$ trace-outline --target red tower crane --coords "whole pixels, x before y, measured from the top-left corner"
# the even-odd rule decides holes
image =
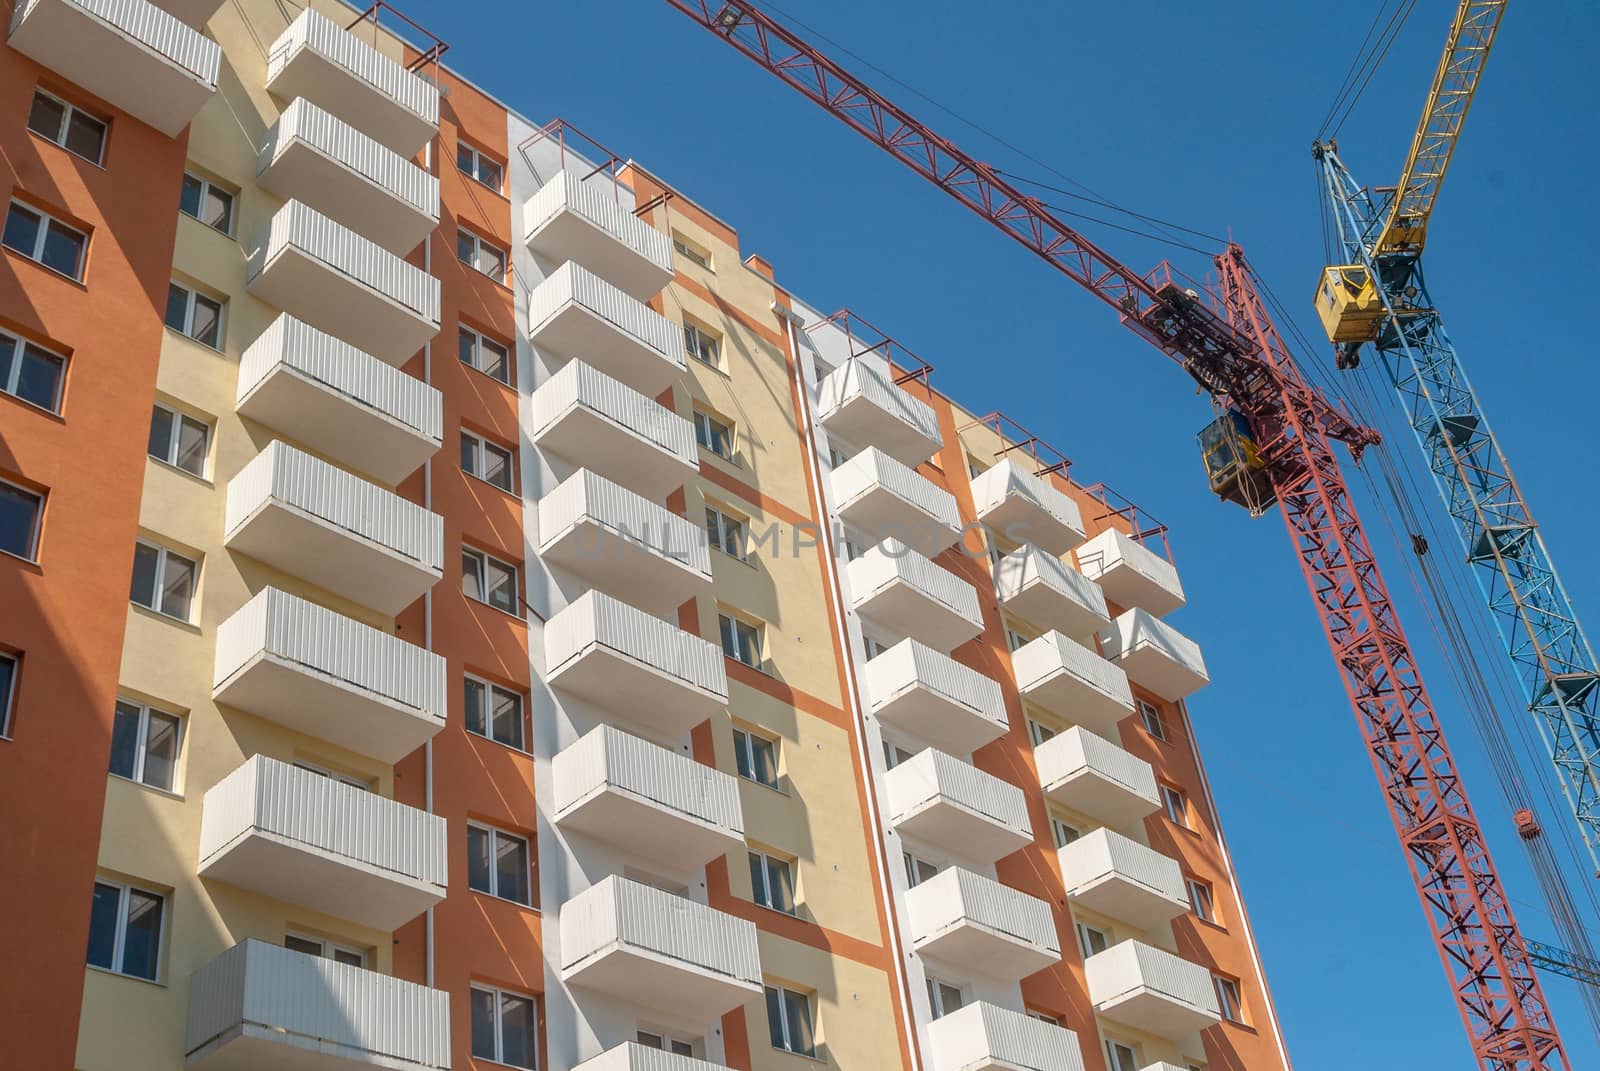
[[[1214,489],[1259,514],[1276,501],[1281,510],[1397,831],[1479,1067],[1489,1071],[1551,1071],[1570,1068],[1527,951],[1445,739],[1443,731],[1330,444],[1341,440],[1355,456],[1378,440],[1305,382],[1267,312],[1241,248],[1234,244],[1215,259],[1216,287],[1184,283],[1166,263],[1143,275],[1123,265],[996,173],[906,113],[747,0],[666,0],[673,6],[1016,240],[1118,311],[1123,323],[1178,363],[1227,411],[1202,437]]]

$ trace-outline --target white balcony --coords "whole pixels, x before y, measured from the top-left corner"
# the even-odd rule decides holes
[[[1118,665],[1132,682],[1170,702],[1182,700],[1208,683],[1209,678],[1199,645],[1144,609],[1133,609],[1123,613],[1098,634],[1105,658]]]
[[[697,867],[745,844],[742,811],[736,779],[709,766],[608,725],[598,726],[554,756],[552,771],[556,824],[569,832],[580,832],[620,849],[626,857],[652,863],[673,871],[686,867]]]
[[[413,157],[437,131],[439,116],[439,90],[432,82],[408,71],[402,65],[316,11],[305,9],[271,45],[267,59],[267,89],[285,102],[304,97],[402,156]]]
[[[655,1049],[633,1042],[627,1042],[575,1066],[572,1071],[728,1071],[725,1065]]]
[[[173,138],[180,134],[216,90],[221,54],[220,45],[147,0],[16,0],[8,40],[10,46],[66,79]]]
[[[940,751],[929,748],[889,770],[886,779],[888,822],[903,836],[911,836],[970,861],[988,865],[1032,842],[1032,832],[1024,794],[1019,788]]]
[[[660,291],[673,277],[671,238],[637,217],[617,200],[617,185],[604,173],[587,182],[563,169],[536,191],[524,207],[524,232],[529,249],[556,264],[568,261],[577,263],[636,299],[645,300]]]
[[[617,1002],[635,1005],[664,1025],[701,1027],[762,994],[762,979],[754,924],[662,890],[613,875],[568,900],[560,909],[560,968],[564,982]]]
[[[540,553],[547,564],[567,570],[596,590],[602,590],[657,616],[668,613],[710,586],[712,579],[710,553],[705,528],[671,512],[661,506],[586,469],[580,469],[544,496],[538,503]]]
[[[1085,530],[1080,511],[1072,499],[1051,485],[1047,479],[1034,475],[1010,459],[1001,461],[972,479],[972,489],[978,520],[1010,542],[1031,544],[1058,558],[1084,541]]]
[[[445,726],[447,688],[445,659],[417,646],[275,588],[265,588],[217,628],[213,698],[220,703],[391,764],[411,753]]]
[[[275,439],[228,482],[223,542],[231,551],[248,555],[334,593],[393,617],[421,596],[443,576],[443,518],[425,508]]]
[[[1043,791],[1051,799],[1111,827],[1128,827],[1160,808],[1153,768],[1108,740],[1075,726],[1033,749]]]
[[[199,875],[384,932],[399,928],[445,897],[447,880],[445,819],[304,769],[257,754],[205,793],[200,834]]]
[[[442,444],[442,396],[436,388],[286,314],[280,314],[241,355],[236,412],[389,485],[397,484],[423,464]]]
[[[919,954],[988,978],[1014,983],[1060,960],[1060,947],[1048,903],[965,869],[951,867],[913,887],[906,896],[913,947]]]
[[[728,690],[721,648],[601,592],[588,591],[552,617],[545,628],[547,679],[550,687],[594,704],[616,716],[628,719],[654,736],[678,738],[728,704]]]
[[[1109,529],[1077,548],[1076,559],[1083,574],[1099,583],[1107,598],[1122,609],[1141,608],[1155,615],[1164,615],[1184,605],[1185,597],[1176,568],[1167,560],[1118,530]]]
[[[1108,737],[1115,737],[1118,723],[1134,712],[1135,708],[1127,677],[1122,670],[1088,648],[1056,632],[1050,632],[1027,643],[1010,655],[1018,690],[1023,697],[1051,712]]]
[[[388,363],[398,365],[406,363],[440,328],[440,285],[437,279],[299,201],[288,201],[269,220],[247,262],[247,288],[252,295]]]
[[[1147,931],[1189,910],[1182,872],[1177,861],[1114,831],[1101,827],[1060,848],[1058,855],[1068,896],[1073,903]]]
[[[908,467],[872,446],[832,469],[827,475],[834,509],[846,524],[880,539],[889,535],[927,555],[934,555],[954,544],[961,535],[961,521],[954,497]]]
[[[1076,1033],[1021,1013],[978,1001],[939,1018],[928,1025],[931,1054],[931,1071],[1085,1071]]]
[[[184,1066],[195,1071],[254,1071],[261,1068],[293,1068],[297,1071],[349,1071],[376,1066],[393,1071],[446,1071],[451,1066],[448,993],[418,984],[252,939],[238,943],[190,975]]]
[[[1009,724],[999,683],[912,639],[904,640],[866,662],[865,681],[872,713],[885,722],[953,755],[966,755],[1006,733]]]
[[[1175,1041],[1219,1022],[1220,1013],[1210,974],[1204,967],[1140,942],[1128,940],[1086,959],[1085,968],[1089,995],[1095,1012],[1112,1022]]]
[[[983,624],[976,592],[971,585],[892,538],[872,547],[847,566],[854,611],[901,636],[910,636],[937,650],[947,653],[981,633]]]
[[[822,379],[818,386],[817,420],[829,434],[861,447],[874,446],[903,464],[913,466],[928,460],[941,448],[943,442],[936,414],[931,406],[898,387],[884,374],[862,360],[849,360]]]
[[[580,360],[572,360],[532,392],[531,405],[531,436],[535,445],[655,501],[662,501],[698,472],[698,454],[691,422]]]
[[[301,98],[291,102],[268,131],[257,160],[259,186],[285,199],[299,200],[391,252],[404,255],[415,247],[440,223],[439,179],[309,100]]]
[[[1038,626],[1054,630],[1081,643],[1092,643],[1095,632],[1111,620],[1101,589],[1061,560],[1032,545],[1026,545],[1002,557],[995,572],[998,597],[1006,610]]]
[[[529,294],[529,333],[532,343],[555,357],[579,359],[652,399],[687,372],[682,328],[579,264],[568,261],[539,283]]]

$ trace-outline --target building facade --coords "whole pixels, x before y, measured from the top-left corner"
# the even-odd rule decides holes
[[[444,44],[387,9],[247,0],[15,0],[0,65],[0,162],[10,183],[0,274],[0,834],[13,864],[0,1003],[19,1066],[124,1071],[261,1067],[641,1071],[781,1068],[1287,1071],[1288,1062],[1184,704],[1208,679],[1199,647],[1164,618],[1185,602],[1162,528],[1001,414],[968,409],[937,391],[923,362],[855,314],[810,307],[693,196],[561,122],[528,121],[440,63]]]

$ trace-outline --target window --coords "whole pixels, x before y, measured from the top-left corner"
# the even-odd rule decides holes
[[[759,852],[749,852],[748,857],[754,900],[759,905],[792,915],[796,912],[791,866],[788,861]]]
[[[673,247],[675,251],[689,261],[709,270],[712,266],[710,254],[690,245],[687,241],[675,235],[673,239]]]
[[[471,1013],[471,1052],[473,1057],[515,1067],[533,1069],[536,1065],[536,1019],[534,998],[487,987],[472,986],[470,994]]]
[[[774,788],[779,787],[778,760],[778,744],[776,740],[766,738],[746,729],[734,728],[733,737],[738,776]]]
[[[695,1047],[693,1043],[663,1034],[639,1029],[636,1034],[636,1040],[639,1045],[650,1049],[670,1052],[678,1055],[689,1056],[695,1056]]]
[[[932,1018],[937,1019],[962,1007],[964,1003],[964,995],[961,988],[930,976],[926,976],[926,983]]]
[[[183,177],[180,205],[181,212],[225,235],[232,235],[234,208],[234,194],[207,180],[186,172]]]
[[[499,282],[503,282],[506,274],[506,252],[465,228],[458,228],[458,258],[462,263]]]
[[[221,349],[223,309],[223,303],[173,281],[169,286],[165,322],[166,326],[214,349]]]
[[[1037,747],[1057,735],[1056,730],[1030,718],[1028,722],[1029,733],[1032,746]]]
[[[87,962],[91,966],[147,980],[156,980],[159,968],[164,906],[164,896],[120,883],[101,880],[94,883]]]
[[[1182,790],[1168,785],[1163,784],[1158,786],[1164,810],[1169,820],[1187,829],[1191,828],[1189,822],[1189,809],[1188,798]]]
[[[199,565],[195,561],[160,546],[140,541],[136,545],[130,597],[134,603],[181,621],[189,621]]]
[[[1057,848],[1063,847],[1079,839],[1082,834],[1080,830],[1058,818],[1051,818],[1051,827]]]
[[[81,279],[88,236],[81,231],[14,200],[10,205],[0,243],[26,257],[75,280]]]
[[[464,472],[508,492],[513,490],[513,464],[511,451],[470,433],[463,432],[461,436],[461,467]]]
[[[283,946],[294,951],[320,958],[326,958],[345,965],[361,968],[366,967],[366,954],[362,950],[337,944],[333,942],[292,933],[286,933]]]
[[[463,547],[462,553],[463,573],[463,594],[510,614],[517,614],[517,568],[474,549]]]
[[[473,890],[523,905],[530,905],[530,860],[528,842],[523,838],[486,826],[468,825],[468,847],[469,887]]]
[[[1193,912],[1200,920],[1217,925],[1213,888],[1211,884],[1198,878],[1186,877],[1185,884]]]
[[[153,407],[152,421],[148,445],[149,456],[197,476],[204,477],[208,452],[209,428],[205,423],[158,404]]]
[[[705,524],[711,546],[730,556],[743,560],[745,556],[744,552],[745,530],[744,522],[709,506],[705,510]]]
[[[1030,639],[1016,630],[1011,628],[1006,628],[1006,640],[1008,648],[1011,652],[1015,652],[1028,643]]]
[[[771,1040],[775,1048],[811,1057],[816,1055],[811,1007],[808,995],[781,987],[765,986],[765,994]]]
[[[1057,1027],[1061,1026],[1061,1021],[1059,1017],[1051,1014],[1030,1009],[1026,1013],[1027,1017]]]
[[[733,452],[733,431],[729,425],[700,410],[694,410],[694,420],[697,442],[703,448],[726,459],[731,459]]]
[[[928,880],[938,873],[938,866],[915,856],[908,852],[903,852],[903,858],[909,886],[914,887]]]
[[[120,700],[115,704],[114,724],[109,771],[113,775],[166,791],[174,790],[181,737],[181,720],[176,716],[132,701]]]
[[[873,636],[863,632],[863,644],[866,656],[868,660],[875,658],[888,650],[889,646]]]
[[[0,550],[30,562],[36,559],[40,526],[44,503],[42,495],[0,480]]]
[[[1153,704],[1141,699],[1137,701],[1139,712],[1145,731],[1154,738],[1164,741],[1169,740],[1161,711]]]
[[[1244,1020],[1242,1013],[1242,1004],[1239,984],[1236,980],[1215,974],[1213,978],[1220,1011],[1223,1018],[1230,1022],[1242,1024]]]
[[[1137,1055],[1132,1047],[1117,1041],[1107,1040],[1105,1043],[1108,1071],[1138,1071],[1139,1064]]]
[[[1107,950],[1111,944],[1109,936],[1102,930],[1084,923],[1076,923],[1076,929],[1082,954],[1086,958]]]
[[[459,356],[462,363],[479,371],[504,384],[511,385],[511,362],[508,347],[480,333],[465,327],[459,327]]]
[[[886,769],[893,769],[914,757],[915,753],[909,749],[885,739],[883,745]]]
[[[719,623],[722,647],[724,654],[748,666],[760,667],[760,631],[758,627],[723,612],[719,617]]]
[[[364,779],[342,773],[302,760],[296,760],[292,763],[294,767],[317,776],[327,778],[364,792],[370,792],[372,787],[370,783]]]
[[[41,89],[36,88],[28,119],[29,130],[81,157],[97,165],[102,162],[107,132],[107,123]]]
[[[715,367],[720,367],[720,340],[709,332],[690,323],[683,323],[683,330],[686,350],[689,356]]]
[[[457,165],[459,170],[483,185],[498,193],[502,190],[503,167],[499,162],[489,157],[471,145],[458,141],[457,152]]]
[[[464,681],[465,705],[465,724],[467,731],[519,750],[524,748],[524,729],[522,696],[515,692],[468,675]]]
[[[59,412],[61,388],[66,360],[31,343],[0,332],[0,391],[52,412]]]
[[[8,737],[11,731],[10,722],[13,707],[15,691],[15,683],[18,675],[19,661],[14,655],[0,653],[0,737]]]

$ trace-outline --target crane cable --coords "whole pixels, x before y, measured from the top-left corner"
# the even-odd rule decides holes
[[[1372,34],[1388,5],[1386,0],[1380,7],[1344,80],[1318,131],[1316,140],[1320,141],[1337,135],[1381,66],[1390,49],[1409,19],[1416,6],[1417,0],[1403,0],[1395,9],[1379,37],[1374,41]]]

